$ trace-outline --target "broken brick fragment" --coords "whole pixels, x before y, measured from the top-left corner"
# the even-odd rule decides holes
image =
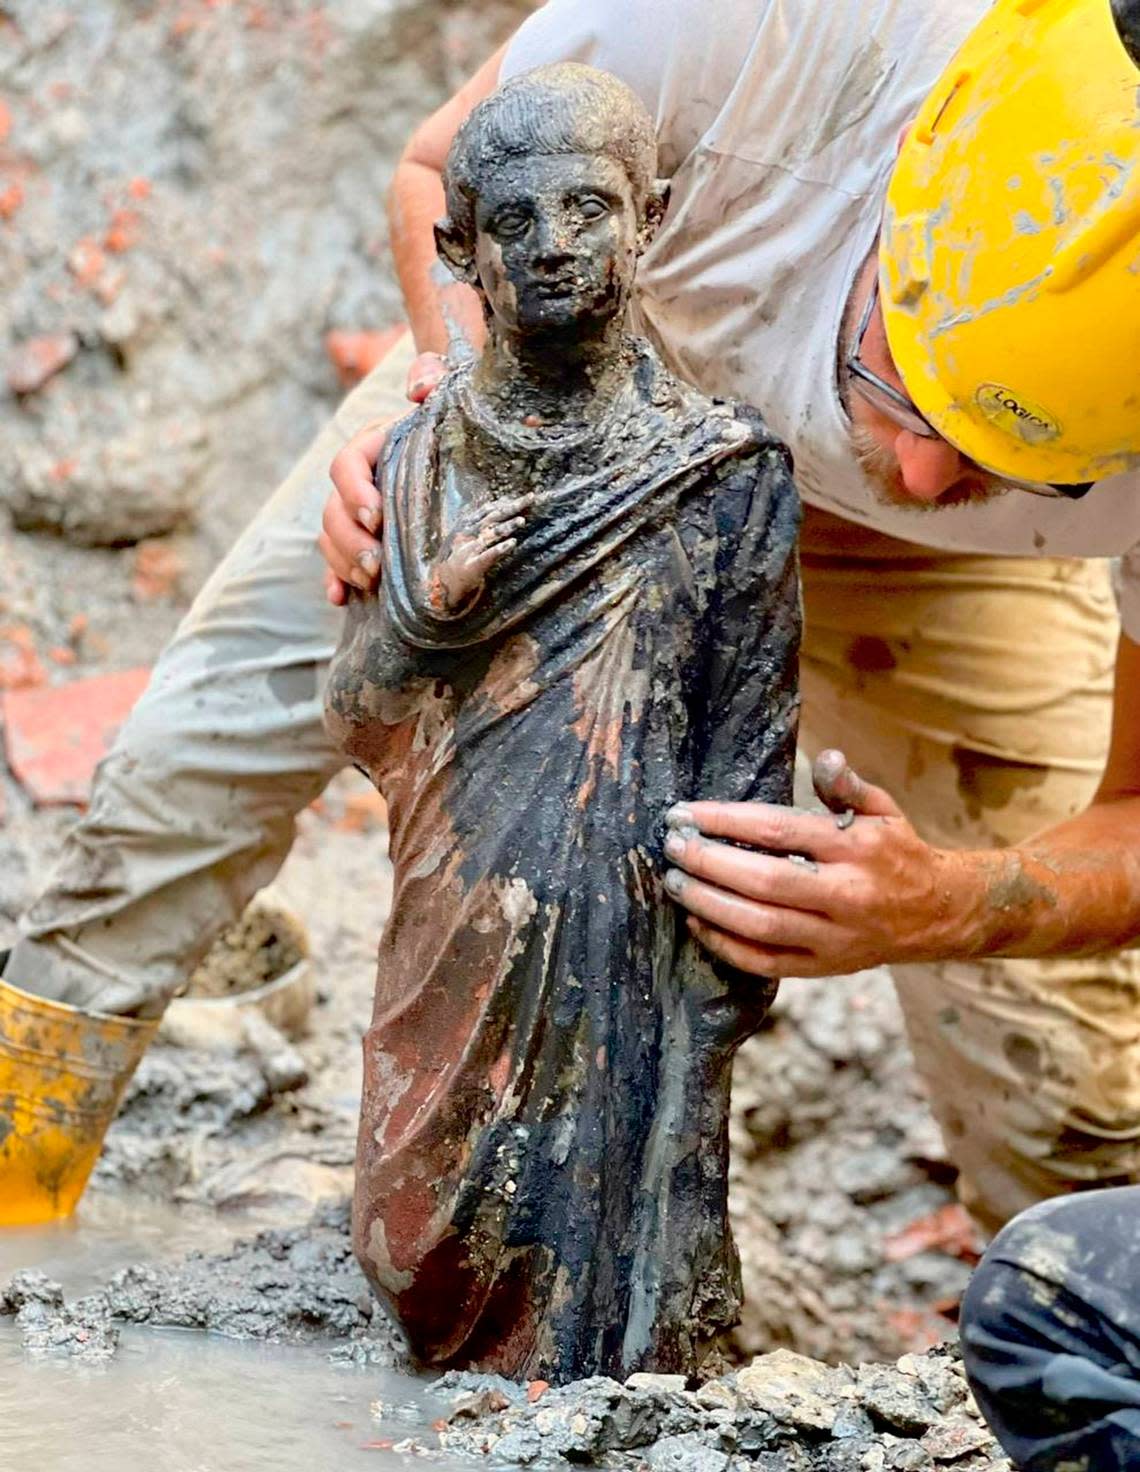
[[[380,330],[364,330],[360,331],[334,330],[327,333],[325,339],[325,349],[343,387],[351,387],[365,377],[387,354],[408,329],[403,323]]]
[[[11,220],[23,205],[25,196],[23,188],[18,182],[12,184],[0,192],[0,219]]]
[[[957,1203],[951,1203],[913,1221],[901,1230],[886,1238],[883,1248],[884,1259],[888,1262],[899,1262],[929,1250],[941,1251],[962,1261],[973,1264],[980,1260],[982,1245],[977,1228],[965,1207]]]
[[[10,770],[37,805],[85,804],[96,765],[106,754],[121,725],[149,679],[149,668],[136,669],[78,680],[66,685],[40,690],[11,690],[0,697],[0,714]]]
[[[183,557],[170,542],[160,539],[148,539],[138,543],[135,553],[132,593],[137,602],[151,602],[176,595],[180,589],[181,579],[185,569]]]
[[[68,268],[80,286],[87,288],[93,286],[102,274],[106,264],[104,252],[92,237],[83,237],[75,244],[67,259]]]
[[[9,625],[0,627],[0,691],[20,690],[41,685],[45,682],[46,674],[37,652],[31,631],[24,625]]]
[[[118,208],[113,212],[110,225],[103,239],[103,248],[112,253],[123,254],[137,244],[142,223],[140,214],[135,210],[127,208]]]
[[[372,789],[349,793],[344,799],[342,816],[333,820],[332,826],[340,831],[362,833],[385,827],[387,823],[387,807],[379,792]]]
[[[9,389],[16,395],[28,395],[38,390],[72,361],[78,351],[79,343],[75,333],[65,331],[31,338],[19,345],[9,357],[6,366],[6,378]]]

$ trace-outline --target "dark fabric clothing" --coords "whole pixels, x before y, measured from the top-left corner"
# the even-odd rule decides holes
[[[525,532],[471,609],[446,619],[431,612],[432,559],[461,505],[484,500],[464,375],[458,372],[390,436],[380,477],[386,538],[380,599],[354,604],[329,685],[335,732],[388,800],[395,900],[381,944],[373,1024],[367,1036],[354,1229],[364,1269],[425,1362],[475,1365],[528,1379],[690,1366],[694,1347],[735,1319],[740,1284],[725,1209],[727,1100],[732,1052],[766,1012],[774,988],[760,979],[721,973],[692,940],[662,884],[663,817],[671,802],[700,796],[789,802],[794,753],[799,609],[795,554],[797,507],[786,455],[753,414],[708,400],[675,381],[644,351],[632,400],[587,444],[520,447],[520,483],[540,486]]]
[[[1022,1214],[996,1237],[974,1276],[963,1303],[961,1337],[965,1365],[980,1408],[1015,1465],[1026,1472],[1114,1472],[1118,1469],[1140,1469],[1140,1187],[1125,1187],[1051,1200]]]

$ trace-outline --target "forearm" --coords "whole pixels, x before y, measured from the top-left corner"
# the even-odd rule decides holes
[[[446,353],[451,339],[462,335],[476,351],[482,347],[484,329],[479,299],[471,288],[454,280],[437,256],[433,227],[446,213],[442,176],[451,142],[473,108],[496,88],[505,47],[496,51],[471,79],[412,135],[397,168],[388,198],[388,214],[395,265],[418,351]]]
[[[957,892],[959,903],[948,906],[948,923],[960,925],[961,943],[947,946],[948,952],[975,956],[1038,956],[1092,954],[1140,942],[1140,795],[1098,799],[1083,813],[1010,849],[941,855],[951,877],[947,895]]]
[[[482,346],[483,322],[478,297],[471,288],[454,280],[437,256],[432,226],[445,215],[444,193],[440,173],[432,167],[405,157],[397,167],[388,201],[388,215],[395,266],[418,352],[446,353],[451,339],[462,335],[476,351]]]

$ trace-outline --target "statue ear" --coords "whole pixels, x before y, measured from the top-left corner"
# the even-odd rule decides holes
[[[658,179],[648,193],[645,204],[644,217],[639,237],[639,253],[644,251],[657,233],[667,209],[670,195],[670,184],[668,180]]]
[[[469,285],[475,285],[477,280],[474,260],[469,243],[447,218],[434,224],[434,235],[437,252],[440,258],[459,282]]]

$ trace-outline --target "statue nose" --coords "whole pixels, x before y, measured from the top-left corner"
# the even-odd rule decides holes
[[[545,221],[538,226],[536,241],[536,257],[545,266],[549,268],[569,263],[572,259],[571,238],[568,230],[557,222]]]

